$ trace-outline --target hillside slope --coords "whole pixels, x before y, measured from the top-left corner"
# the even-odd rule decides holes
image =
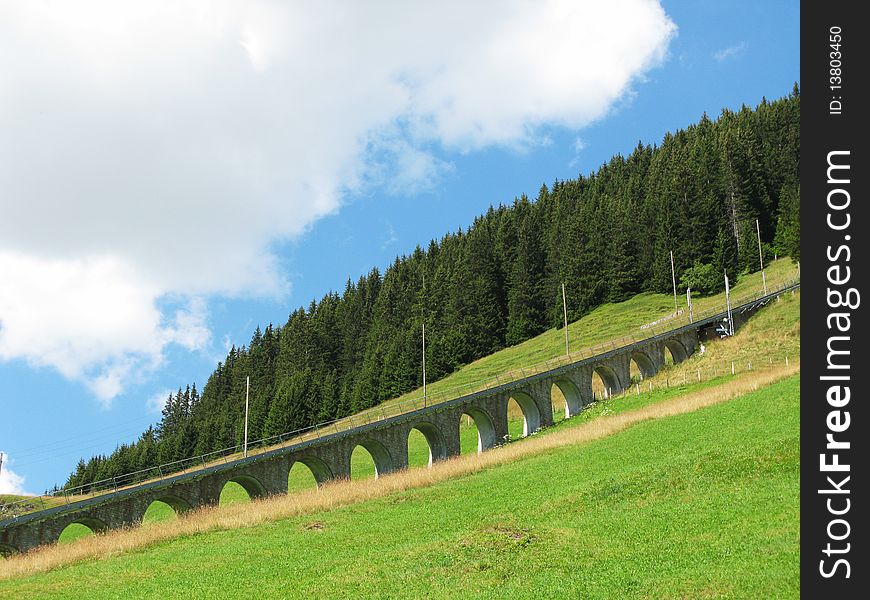
[[[398,258],[382,273],[377,269],[291,313],[283,324],[258,328],[247,345],[232,348],[201,387],[183,387],[167,398],[162,421],[131,444],[123,444],[111,455],[82,460],[66,483],[67,488],[238,445],[242,441],[245,419],[244,402],[247,377],[251,381],[249,432],[252,439],[269,437],[355,413],[412,390],[422,384],[421,328],[427,331],[426,362],[428,379],[437,380],[478,359],[528,340],[562,323],[563,285],[569,320],[575,320],[605,303],[622,301],[644,291],[670,292],[672,262],[681,297],[687,286],[712,293],[724,287],[723,269],[733,276],[759,268],[758,230],[767,262],[776,254],[798,257],[799,157],[800,95],[797,85],[787,97],[735,112],[724,110],[714,121],[703,115],[695,125],[667,134],[656,146],[639,144],[628,156],[615,156],[593,173],[542,187],[534,200],[523,195],[511,204],[493,207],[465,227]]]
[[[372,500],[243,529],[207,533],[166,542],[149,549],[0,584],[0,596],[40,598],[60,594],[70,598],[137,597],[507,597],[768,597],[797,596],[799,589],[799,377],[794,376],[762,389],[694,412],[639,423],[622,432],[583,445],[559,448],[426,488],[400,491]]]

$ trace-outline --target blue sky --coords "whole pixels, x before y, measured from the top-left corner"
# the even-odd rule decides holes
[[[392,31],[381,32],[393,46],[341,40],[332,45],[284,47],[292,37],[267,5],[260,13],[228,14],[202,30],[165,33],[159,6],[136,31],[170,40],[164,54],[145,56],[135,44],[105,51],[118,41],[87,19],[36,19],[25,3],[0,10],[0,56],[31,56],[23,65],[0,62],[0,89],[24,89],[0,114],[0,156],[23,155],[21,170],[0,170],[0,209],[0,313],[0,451],[7,454],[0,490],[38,492],[63,481],[78,459],[132,440],[159,416],[159,405],[169,391],[193,382],[201,387],[230,344],[247,344],[256,325],[284,322],[291,310],[404,253],[471,222],[491,204],[508,203],[523,192],[533,198],[542,184],[591,172],[615,153],[629,153],[639,140],[649,144],[701,116],[787,94],[799,77],[799,6],[797,2],[664,2],[662,15],[654,3],[640,1],[628,20],[591,8],[574,27],[607,30],[593,43],[566,44],[549,53],[533,51],[543,38],[522,39],[503,80],[488,75],[504,66],[468,59],[485,53],[466,27],[433,15],[355,15],[378,29],[396,18],[409,28],[428,26],[470,41],[444,47],[437,36],[417,35],[397,83],[370,65],[408,41]],[[552,38],[554,23],[520,14],[500,20],[491,47],[504,48],[499,34],[538,28]],[[321,81],[299,89],[281,70],[310,78],[309,68],[342,75],[342,86]],[[341,28],[343,19],[288,13],[286,22]],[[47,135],[45,123],[53,124],[76,145],[25,143]],[[66,77],[69,66],[39,45],[57,39],[57,56],[72,56],[79,78]],[[359,54],[359,81],[341,70],[350,50]],[[486,31],[486,12],[467,16],[477,31]],[[617,47],[624,49],[619,65],[602,70]],[[68,47],[70,26],[89,42]],[[516,84],[516,98],[504,101],[503,86]],[[131,63],[147,81],[125,79]],[[14,103],[38,108],[23,120]],[[116,15],[103,16],[107,32],[117,27]],[[302,47],[308,51],[306,64],[292,62]],[[36,162],[39,166],[24,183],[18,179]],[[102,38],[99,53],[89,43]]]

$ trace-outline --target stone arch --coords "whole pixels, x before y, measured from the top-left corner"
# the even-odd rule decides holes
[[[657,371],[654,361],[644,352],[636,349],[631,355],[631,359],[636,365],[641,374],[641,378],[644,379],[649,378],[655,375]]]
[[[103,532],[109,529],[108,525],[103,521],[94,517],[84,516],[76,518],[68,524],[78,524],[86,526],[95,533]]]
[[[674,362],[674,364],[678,364],[683,361],[688,357],[689,353],[684,344],[679,340],[675,338],[668,339],[664,343],[666,347],[670,352]]]
[[[380,476],[391,472],[394,468],[394,462],[387,448],[380,442],[370,437],[359,442],[356,446],[362,446],[370,455],[374,462],[375,473],[374,475],[376,479]]]
[[[523,414],[523,438],[534,432],[541,428],[541,415],[538,407],[534,400],[528,393],[521,391],[512,391],[509,396],[518,403]]]
[[[4,544],[0,544],[0,557],[7,557],[17,553],[20,551],[12,545]]]
[[[553,383],[561,392],[565,399],[565,418],[572,417],[581,412],[583,404],[580,391],[576,384],[567,378],[560,378]]]
[[[593,369],[593,373],[597,373],[601,379],[605,387],[605,392],[606,396],[621,392],[623,388],[616,372],[610,367],[604,364],[598,364]]]
[[[473,420],[478,431],[478,453],[491,448],[495,446],[497,442],[495,432],[494,422],[491,416],[485,410],[470,406],[463,409],[463,413],[469,416]]]
[[[64,540],[64,533],[71,527],[76,525],[85,527],[93,534],[98,534],[109,529],[106,523],[99,519],[85,515],[73,517],[62,529],[58,535],[58,541],[62,543],[66,543],[74,541],[87,534],[80,532],[72,533],[72,538],[68,537]]]
[[[231,482],[239,484],[247,493],[250,499],[253,500],[267,495],[267,491],[261,482],[253,476],[247,475],[239,475],[231,477],[225,484]]]
[[[447,458],[447,450],[446,441],[443,434],[439,428],[430,422],[419,422],[412,425],[411,432],[415,429],[423,434],[428,444],[429,450],[429,458],[428,465],[430,466],[436,461],[442,460]]]
[[[333,475],[331,470],[327,464],[322,460],[314,456],[302,456],[297,458],[291,463],[290,468],[291,470],[296,463],[300,463],[306,466],[311,472],[318,486],[319,486],[332,479]]]
[[[146,516],[156,503],[162,503],[169,506],[177,517],[192,509],[192,505],[184,499],[176,495],[168,494],[156,497],[147,505],[140,518],[140,522],[146,522]],[[164,520],[161,515],[155,516],[153,512],[149,518],[156,521]]]
[[[156,501],[163,502],[171,507],[177,515],[181,515],[183,513],[192,509],[192,504],[186,500],[176,495],[168,494],[170,495],[163,495],[154,499],[152,503]]]

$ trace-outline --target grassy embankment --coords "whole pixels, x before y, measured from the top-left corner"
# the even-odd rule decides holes
[[[533,445],[549,438],[596,425],[597,420],[604,422],[625,411],[629,414],[667,404],[688,390],[695,394],[712,393],[721,388],[733,384],[724,382],[739,382],[745,377],[765,377],[757,369],[765,366],[765,356],[777,357],[777,362],[782,363],[782,357],[788,355],[795,357],[799,355],[799,293],[793,297],[787,297],[772,307],[761,312],[733,339],[709,345],[704,356],[693,357],[690,361],[664,371],[650,382],[654,384],[654,392],[615,398],[596,404],[581,415],[554,428],[534,439],[520,444],[512,444],[502,449],[477,457],[472,456],[449,462],[454,465],[443,465],[455,469],[464,461],[498,461],[498,454],[507,449],[526,448],[528,452],[534,453]],[[738,356],[738,372],[746,371],[748,360],[756,361],[756,373],[745,373],[732,380],[727,366],[730,358]],[[324,501],[331,494],[303,492],[289,496],[303,505],[309,500]],[[697,373],[698,368],[702,370],[704,382],[698,385],[690,376],[687,384],[676,387],[664,388],[666,380],[670,385],[681,384],[681,373]],[[424,442],[420,446],[411,439],[411,455],[419,454],[417,462],[425,464],[428,452]],[[408,472],[411,477],[429,477],[438,480],[437,472],[445,470],[437,468],[429,470],[415,469]],[[171,524],[153,523],[153,528],[142,528],[146,536],[156,536],[157,541],[165,537],[159,530]],[[476,445],[476,433],[472,427],[463,430],[464,446]],[[224,500],[230,504],[241,499],[242,494],[234,493],[228,487]],[[171,513],[155,511],[148,520],[157,521],[171,517]],[[222,516],[225,522],[219,525],[219,529],[239,518],[230,512]],[[49,563],[63,564],[71,561],[56,557],[46,557]],[[726,370],[730,375],[719,376],[712,380],[706,379],[715,372]],[[101,543],[113,536],[91,538],[91,543]],[[237,506],[225,510],[241,510],[250,515],[250,508]],[[370,484],[378,486],[397,478],[391,477]],[[355,460],[355,470],[357,475],[362,461]],[[515,419],[511,426],[516,430],[521,424]],[[483,466],[471,464],[471,471],[479,470]],[[79,548],[79,553],[84,552],[83,558],[88,555],[87,549]],[[71,549],[81,546],[81,542],[67,547]],[[363,492],[362,497],[371,497],[371,493]],[[346,486],[329,486],[334,490]],[[348,485],[367,485],[363,482]],[[125,532],[120,535],[129,535],[135,532]],[[132,547],[140,547],[135,542]],[[181,524],[190,520],[183,519]]]
[[[201,512],[176,522],[100,537],[33,555],[29,566],[19,558],[6,564],[36,574],[0,582],[0,597],[43,597],[307,597],[771,597],[797,596],[799,589],[799,377],[779,368],[706,384],[705,389],[660,391],[668,398],[643,406],[644,396],[608,400],[613,413],[579,425],[570,422],[522,443],[377,480],[334,485],[289,497]],[[102,560],[83,562],[42,574],[39,561],[89,545]],[[161,529],[175,533],[139,552],[120,543],[125,536],[153,536]]]
[[[702,379],[707,380],[716,373],[730,372],[729,360],[738,360],[738,371],[754,358],[758,368],[758,360],[775,359],[782,362],[784,355],[797,356],[799,351],[799,292],[797,302],[790,310],[785,306],[761,312],[762,317],[754,319],[736,338],[709,345],[704,356],[697,355],[678,366],[665,370],[654,379],[644,382],[644,388],[685,381],[696,381],[698,368],[702,370]],[[654,294],[642,294],[625,302],[601,307],[569,327],[569,331],[581,328],[582,336],[575,334],[581,341],[593,344],[620,334],[625,335],[638,323],[643,324],[660,316],[673,298]],[[483,377],[483,373],[497,372],[533,363],[538,356],[556,353],[564,338],[557,331],[549,331],[531,340],[472,363],[440,383],[446,386],[455,381],[471,381]],[[409,465],[424,466],[428,463],[428,446],[422,434],[414,429],[409,440]],[[795,276],[795,268],[784,259],[771,264],[767,274],[770,288]],[[360,447],[353,454],[352,471],[355,479],[374,475],[374,465],[368,453]],[[303,465],[299,465],[290,473],[289,488],[291,492],[306,489],[314,485],[313,475]],[[175,514],[167,504],[155,503],[146,514],[145,523],[158,522],[173,518]],[[476,451],[477,432],[470,418],[461,429],[463,453]],[[229,483],[221,497],[221,504],[248,501],[247,495],[240,485]],[[522,413],[512,401],[509,428],[513,438],[520,437],[522,430]],[[752,292],[759,282],[760,274],[744,276],[735,288],[735,296]],[[84,525],[72,525],[64,533],[60,541],[67,542],[92,534]],[[564,400],[558,388],[553,388],[554,414],[559,421],[563,415]],[[722,298],[696,299],[695,306],[698,311],[718,305]],[[584,419],[596,415],[595,411],[586,411]],[[794,299],[785,298],[782,302],[788,306]]]
[[[649,386],[657,387],[681,384],[697,383],[699,369],[702,381],[707,381],[718,375],[730,374],[730,361],[736,361],[735,369],[742,371],[755,359],[755,369],[768,366],[769,361],[783,362],[785,356],[798,357],[800,331],[799,292],[792,296],[787,296],[759,314],[734,338],[708,344],[703,355],[697,354],[679,365],[669,367],[650,380],[643,382],[644,402],[654,402],[658,397],[649,394]],[[622,303],[603,307],[588,317],[611,323],[636,318],[635,311],[649,309],[655,296],[647,294]],[[547,346],[540,340],[550,332],[525,343],[480,360],[470,367],[486,368],[489,362],[497,359],[502,360],[501,354],[514,354],[515,361],[527,360],[534,351]],[[429,453],[428,445],[422,433],[414,429],[409,438],[409,467],[427,466]],[[374,463],[364,448],[358,447],[352,457],[352,474],[355,479],[374,476]],[[315,486],[313,476],[303,464],[297,464],[291,472],[288,491],[295,492]],[[460,429],[462,452],[467,453],[475,452],[477,447],[477,431],[471,419],[466,419]],[[174,511],[166,504],[154,503],[145,515],[145,523],[159,522],[174,518]],[[221,498],[222,505],[248,501],[248,495],[240,485],[230,482],[225,488]],[[511,402],[509,430],[513,439],[521,437],[523,424],[521,411],[515,403]],[[83,525],[73,524],[64,533],[60,541],[69,542],[91,534],[91,530]],[[564,417],[564,401],[558,389],[553,388],[554,415],[558,421]],[[792,275],[789,269],[783,269],[783,261],[778,261],[773,272],[774,278],[784,279]],[[588,410],[581,416],[584,421],[597,416],[607,405],[603,404],[598,409]],[[599,312],[610,313],[603,316]]]
[[[607,341],[628,336],[643,337],[648,334],[641,327],[673,312],[673,297],[665,294],[644,293],[624,302],[604,305],[577,321],[569,324],[569,344],[572,350],[588,348]],[[455,397],[449,391],[465,389],[503,374],[564,356],[564,334],[562,330],[553,329],[523,343],[500,351],[464,366],[445,378],[427,385],[431,398]],[[780,259],[767,266],[766,275],[769,288],[773,289],[797,277],[797,269],[789,259]],[[753,273],[741,277],[731,291],[735,299],[760,292],[762,288],[761,273]],[[725,304],[724,292],[704,298],[695,298],[693,302],[696,313],[719,308]],[[391,405],[412,399],[420,400],[423,391],[418,389],[382,404]],[[560,418],[565,402],[557,387],[553,392],[556,419]],[[355,459],[356,471],[374,470],[366,456]],[[603,387],[597,375],[593,381],[594,389],[600,392]],[[679,296],[680,307],[685,308],[685,297]],[[466,443],[470,446],[474,444],[473,436],[469,435]],[[303,478],[301,485],[308,485],[308,480]],[[240,490],[236,490],[235,496],[244,495]],[[366,412],[379,412],[377,408]],[[254,449],[254,453],[266,449]]]

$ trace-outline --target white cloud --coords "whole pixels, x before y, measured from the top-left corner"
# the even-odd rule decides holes
[[[397,242],[399,238],[394,228],[391,223],[387,223],[387,228],[381,246],[381,250],[386,250],[390,246]]]
[[[12,462],[8,455],[0,450],[0,457],[2,457],[2,468],[0,468],[0,494],[28,495],[32,495],[25,491],[24,486],[25,478],[16,473],[9,468]]]
[[[740,41],[739,43],[717,51],[713,54],[713,58],[718,62],[723,62],[729,59],[738,57],[744,53],[748,47],[748,44],[744,41]]]
[[[159,365],[168,343],[199,350],[209,339],[205,298],[215,295],[286,295],[290,289],[271,244],[299,235],[320,218],[337,210],[346,194],[377,187],[405,193],[428,189],[452,166],[437,154],[472,151],[494,145],[525,149],[546,142],[543,126],[580,128],[604,115],[644,72],[662,62],[676,27],[653,0],[620,0],[606,3],[553,0],[546,3],[520,2],[363,3],[183,2],[6,2],[0,12],[0,360],[23,359],[84,382],[106,403],[123,390],[124,381]],[[158,307],[166,296],[190,304],[169,320]]]
[[[581,162],[582,157],[582,153],[587,147],[586,143],[581,137],[576,137],[573,142],[571,146],[574,154],[573,157],[569,163],[569,167],[576,168]]]
[[[150,396],[146,401],[146,405],[149,412],[156,415],[160,415],[170,394],[175,393],[171,390],[165,389]]]
[[[203,300],[196,298],[187,301],[187,307],[176,312],[171,322],[166,322],[153,301],[162,294],[160,288],[141,277],[133,266],[116,257],[108,256],[77,259],[48,258],[0,250],[0,272],[3,284],[0,288],[0,360],[24,359],[33,365],[53,367],[66,377],[83,381],[102,402],[107,403],[121,392],[125,378],[136,377],[138,370],[155,368],[161,364],[163,348],[173,342],[191,350],[200,349],[209,339]]]

